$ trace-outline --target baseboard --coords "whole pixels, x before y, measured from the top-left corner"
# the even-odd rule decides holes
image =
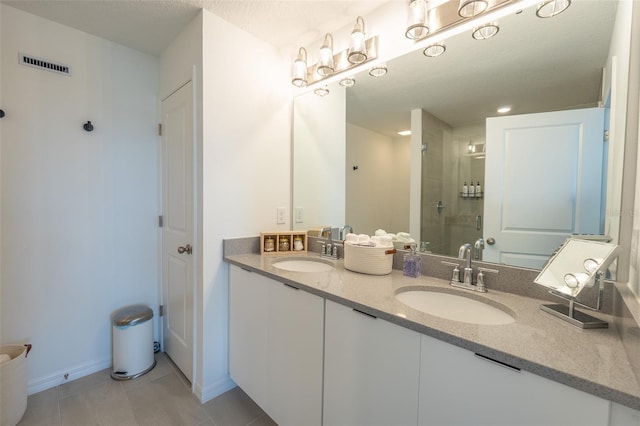
[[[37,378],[28,382],[27,391],[28,395],[34,394],[54,387],[80,378],[94,373],[111,367],[112,363],[112,358],[109,356],[101,360],[93,361],[71,369],[67,369],[53,374],[47,377]]]
[[[224,378],[216,381],[209,386],[204,388],[198,383],[194,383],[194,392],[195,396],[199,399],[201,403],[205,403],[209,401],[227,391],[232,389],[237,386],[230,377],[228,375]]]

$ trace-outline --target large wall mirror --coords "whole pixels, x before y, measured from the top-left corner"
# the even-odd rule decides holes
[[[319,226],[351,225],[356,233],[372,234],[378,228],[393,233],[409,231],[416,240],[428,243],[427,251],[456,257],[460,245],[484,239],[483,260],[539,269],[570,233],[618,235],[617,222],[607,223],[605,214],[612,200],[620,200],[620,180],[611,174],[621,173],[622,164],[609,165],[613,143],[621,144],[622,133],[613,141],[603,140],[612,117],[610,70],[606,70],[618,7],[615,1],[574,1],[569,9],[554,18],[538,19],[532,9],[501,19],[499,35],[487,40],[474,40],[468,32],[445,40],[446,52],[439,57],[426,57],[421,49],[387,62],[388,75],[372,79],[365,70],[355,76],[356,84],[346,89],[334,83],[324,98],[311,92],[300,95],[294,100],[293,229],[308,229]],[[480,183],[482,197],[471,197],[462,194],[465,181],[468,187]],[[513,109],[502,116],[495,110],[505,104]],[[399,131],[412,129],[411,136],[399,136]],[[338,156],[325,152],[338,146]],[[542,243],[538,234],[553,236]],[[326,211],[324,218],[310,212]],[[329,202],[334,197],[343,202]]]

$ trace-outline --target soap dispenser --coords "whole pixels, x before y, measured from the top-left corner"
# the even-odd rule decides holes
[[[420,255],[416,253],[417,244],[412,244],[410,252],[405,254],[403,260],[403,275],[416,278],[420,276],[422,271],[422,259]]]

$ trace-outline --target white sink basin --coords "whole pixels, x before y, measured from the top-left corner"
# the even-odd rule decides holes
[[[334,269],[334,265],[329,262],[320,259],[302,258],[296,259],[284,259],[275,261],[272,265],[276,268],[288,271],[297,272],[326,272]]]
[[[461,295],[434,291],[417,290],[398,293],[396,297],[399,301],[419,311],[442,318],[461,322],[486,325],[499,325],[508,324],[514,322],[515,318],[504,310],[484,302]]]

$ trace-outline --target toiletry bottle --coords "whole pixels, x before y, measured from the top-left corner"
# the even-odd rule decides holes
[[[468,196],[468,187],[466,182],[465,180],[462,189],[462,196],[463,198],[467,198]]]
[[[475,195],[477,198],[481,198],[482,196],[482,188],[479,181],[478,180],[475,189]]]
[[[472,181],[471,182],[468,189],[468,197],[471,198],[475,198],[476,194],[474,193],[476,192],[475,187]]]
[[[422,264],[422,260],[420,255],[416,253],[417,244],[411,244],[411,252],[405,254],[403,260],[403,275],[416,278],[421,275]]]

